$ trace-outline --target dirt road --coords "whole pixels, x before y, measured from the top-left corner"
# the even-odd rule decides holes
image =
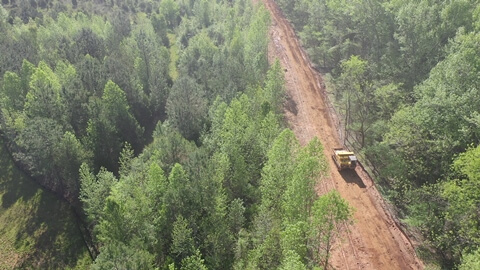
[[[332,159],[327,157],[330,168],[330,175],[318,184],[317,191],[320,194],[335,188],[356,210],[354,217],[355,221],[353,225],[338,224],[338,228],[342,231],[342,240],[335,244],[330,264],[337,269],[423,269],[424,265],[416,256],[411,242],[399,228],[387,210],[384,202],[369,176],[359,166],[356,171],[338,173]],[[278,58],[286,71],[287,92],[290,98],[286,108],[286,116],[291,127],[302,144],[306,143],[316,135],[321,141],[325,149],[325,155],[329,157],[333,148],[341,145],[334,123],[338,121],[332,113],[320,75],[312,68],[309,60],[299,45],[298,40],[290,24],[285,19],[273,0],[262,0],[272,15],[272,26],[270,31],[271,41],[269,47],[269,55],[270,59]],[[349,226],[349,230],[344,229]]]

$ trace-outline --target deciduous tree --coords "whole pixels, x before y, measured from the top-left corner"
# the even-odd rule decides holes
[[[341,198],[337,191],[332,191],[319,197],[315,202],[313,206],[310,224],[311,228],[311,234],[309,244],[309,249],[311,258],[325,269],[329,269],[329,261],[334,242],[340,233],[339,227],[341,227],[343,231],[349,228],[344,225],[352,221],[353,210],[343,198]]]

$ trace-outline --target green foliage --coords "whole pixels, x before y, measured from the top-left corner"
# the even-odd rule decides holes
[[[73,133],[66,131],[64,134],[55,150],[53,162],[55,164],[66,191],[74,193],[67,197],[73,196],[76,198],[80,189],[79,176],[76,172],[82,163],[89,162],[91,159],[91,153],[87,151]]]
[[[445,267],[450,267],[459,262],[464,248],[474,246],[476,236],[475,211],[464,208],[477,199],[474,191],[464,192],[462,188],[470,178],[451,164],[456,155],[466,150],[470,144],[478,145],[480,137],[478,133],[479,116],[478,109],[478,29],[479,1],[399,1],[395,0],[381,1],[300,1],[278,0],[279,5],[293,24],[310,58],[322,72],[331,73],[334,102],[341,121],[344,142],[357,152],[365,154],[382,188],[408,221],[423,232],[429,245],[434,246],[444,258]]]
[[[282,206],[286,223],[294,222],[297,220],[306,220],[311,212],[310,211],[316,196],[314,188],[316,183],[326,171],[326,162],[323,155],[323,147],[317,138],[313,138],[309,143],[298,155],[292,177],[287,185],[283,199],[283,204]]]
[[[91,262],[91,258],[84,244],[84,240],[79,230],[76,218],[71,207],[67,202],[58,200],[57,196],[48,192],[16,166],[4,145],[1,138],[0,155],[0,196],[1,200],[0,209],[0,269],[33,268],[53,269],[58,268],[85,269]]]
[[[114,175],[102,168],[96,176],[90,172],[90,168],[85,163],[80,166],[80,181],[81,186],[80,193],[80,200],[84,203],[83,208],[87,216],[90,221],[94,225],[100,221],[105,205],[106,198],[109,196],[111,189],[113,185],[117,180]]]
[[[46,63],[40,62],[37,68],[30,78],[30,89],[26,95],[24,109],[27,116],[32,117],[36,116],[61,120],[64,115],[63,101],[60,94],[61,86],[59,79]]]
[[[109,197],[105,198],[104,206],[102,210],[102,216],[99,223],[96,228],[99,232],[99,240],[107,244],[113,241],[117,241],[125,243],[128,237],[132,237],[129,231],[130,228],[124,224],[123,218],[125,210],[123,205],[119,205],[116,201],[114,197]]]
[[[160,14],[162,14],[163,15],[168,26],[172,29],[177,25],[180,17],[179,10],[180,12],[180,8],[177,2],[172,0],[165,0],[160,3]]]
[[[246,78],[251,83],[263,80],[263,76],[268,68],[267,50],[268,42],[268,27],[270,18],[268,13],[263,6],[259,6],[259,7],[249,26],[245,41],[245,52]]]
[[[55,181],[55,177],[56,171],[55,166],[56,164],[51,161],[55,160],[56,143],[60,141],[63,134],[62,127],[53,119],[36,117],[32,119],[28,119],[25,124],[25,127],[16,139],[16,143],[21,150],[15,153],[16,156],[23,161],[28,170],[31,171],[32,175],[38,177],[46,175],[52,177],[51,181]]]
[[[101,270],[106,269],[154,269],[154,263],[153,256],[147,252],[137,248],[128,246],[121,242],[113,242],[115,243],[110,243],[101,248],[100,255],[96,258],[94,263],[91,267],[91,269],[97,269]]]
[[[165,113],[165,106],[168,95],[168,88],[167,83],[170,79],[168,73],[168,67],[170,60],[168,50],[158,43],[152,24],[149,20],[145,20],[142,24],[138,25],[138,29],[134,32],[136,44],[138,49],[135,61],[135,67],[139,81],[142,85],[143,91],[135,95],[136,103],[141,103],[136,106],[146,102],[149,109],[153,115]],[[144,101],[145,98],[149,99],[149,102]],[[142,94],[146,96],[142,98]],[[141,112],[136,113],[140,114]]]
[[[364,148],[371,145],[374,138],[376,121],[390,118],[388,113],[392,114],[394,109],[398,108],[402,102],[402,98],[401,94],[395,94],[398,89],[392,84],[384,86],[379,82],[373,79],[368,62],[356,56],[352,55],[348,60],[342,62],[341,67],[342,73],[336,82],[336,97],[340,111],[343,116],[344,132],[343,136],[345,141],[354,141],[357,148]],[[385,99],[388,99],[390,103],[385,103]],[[391,96],[385,97],[386,94],[392,94]],[[381,111],[384,107],[387,111]],[[383,119],[381,116],[387,116]]]
[[[478,206],[480,202],[480,195],[478,191],[480,187],[479,167],[480,161],[480,147],[475,147],[468,150],[457,157],[453,163],[453,168],[460,178],[445,182],[441,195],[448,203],[445,213],[446,223],[455,229],[455,241],[452,241],[453,252],[459,253],[472,250],[480,244],[480,217],[478,211]]]
[[[7,27],[8,13],[8,12],[0,3],[0,29],[3,30]]]
[[[342,226],[344,230],[349,228],[341,225],[352,222],[353,210],[343,198],[341,198],[337,191],[332,191],[322,196],[314,203],[312,211],[311,230],[309,245],[313,253],[312,256],[314,261],[327,269],[333,242],[340,232],[337,228],[337,226]]]
[[[291,130],[284,130],[274,141],[267,155],[268,160],[262,170],[262,180],[260,186],[260,190],[262,194],[262,206],[268,209],[272,208],[279,211],[282,203],[279,199],[285,191],[293,176],[295,163],[295,157],[299,148],[299,144]]]
[[[262,112],[265,116],[270,110],[277,114],[281,114],[282,112],[285,99],[285,76],[282,68],[279,61],[277,59],[268,71],[264,88],[261,92],[261,100]]]
[[[284,74],[278,61],[269,69],[267,55],[269,17],[267,10],[248,1],[115,1],[64,1],[52,0],[33,7],[30,2],[23,2],[11,10],[11,23],[4,24],[0,14],[0,76],[0,100],[1,104],[0,131],[7,140],[6,144],[18,164],[41,182],[48,189],[53,190],[77,206],[82,205],[86,220],[86,238],[96,259],[91,269],[175,269],[231,269],[239,261],[249,267],[268,269],[282,264],[284,246],[289,248],[305,238],[306,221],[297,229],[289,228],[287,240],[283,241],[283,199],[278,199],[276,209],[279,213],[263,213],[262,191],[274,201],[276,196],[282,197],[296,170],[310,170],[318,157],[306,158],[304,167],[300,161],[311,150],[301,150],[291,132],[283,140],[291,140],[294,157],[290,159],[281,149],[274,150],[288,161],[277,159],[280,164],[294,163],[288,170],[289,176],[285,178],[272,157],[264,176],[270,178],[270,184],[261,184],[262,172],[274,140],[282,130],[281,113],[285,95]],[[314,194],[312,187],[316,175],[304,173],[305,179],[295,179],[297,185],[289,191],[290,200],[302,199],[302,204],[309,204]],[[282,190],[265,191],[269,185],[275,188],[276,177],[284,177]],[[237,241],[245,243],[236,259],[235,248]],[[302,257],[308,254],[304,245],[296,249]],[[89,262],[78,263],[79,268],[86,268]],[[308,195],[295,195],[298,189]],[[303,211],[303,206],[294,207]]]
[[[113,81],[108,81],[105,87],[101,100],[97,101],[95,110],[91,112],[91,118],[88,123],[87,132],[90,146],[94,154],[95,164],[107,167],[108,169],[118,169],[117,163],[121,149],[121,142],[129,142],[135,150],[141,148],[141,136],[143,131],[134,117],[130,112],[130,108],[127,101],[125,93]]]
[[[396,146],[411,169],[409,173],[413,179],[419,182],[434,181],[446,172],[454,154],[463,149],[470,143],[478,140],[478,136],[475,122],[477,103],[476,96],[478,92],[478,70],[477,49],[478,35],[469,34],[467,35],[459,35],[451,45],[451,52],[447,58],[436,66],[432,71],[429,78],[416,88],[418,99],[414,106],[402,108],[393,116],[389,131],[386,135],[386,141]]]
[[[106,246],[119,242],[127,248],[152,254],[158,267],[174,266],[187,269],[207,267],[212,269],[231,268],[235,262],[234,252],[235,242],[242,237],[242,233],[252,222],[252,217],[256,210],[259,193],[255,192],[266,155],[279,131],[279,117],[272,112],[258,115],[255,111],[261,101],[243,94],[228,105],[217,100],[212,108],[210,115],[211,127],[202,138],[203,145],[199,147],[183,138],[177,130],[167,123],[159,124],[153,134],[154,141],[137,157],[132,157],[132,152],[126,148],[121,156],[120,180],[114,184],[97,218],[96,234],[97,240]],[[282,257],[281,236],[277,222],[277,229],[270,233],[267,227],[261,227],[267,236],[261,243],[258,251],[245,251],[253,261],[247,263],[252,267],[259,265],[265,269],[279,264]],[[322,148],[314,144],[303,155],[314,155],[316,160]],[[295,148],[299,147],[290,130],[283,143],[289,143],[291,139]],[[281,87],[270,88],[272,96],[277,91],[282,91]],[[169,174],[168,181],[164,176],[162,168]],[[88,204],[86,211],[94,212]],[[276,150],[287,158],[288,154]],[[259,219],[257,227],[263,226]],[[276,167],[272,160],[272,170]],[[297,149],[293,153],[301,151]]]
[[[186,258],[182,260],[181,265],[182,265],[180,269],[181,270],[205,270],[209,269],[205,266],[204,261],[205,260],[201,258],[201,255],[199,251],[197,250],[196,249],[196,253],[193,255]]]
[[[390,119],[396,111],[398,111],[402,105],[405,99],[404,94],[401,90],[400,85],[393,83],[376,88],[373,93],[373,98],[377,101],[375,105],[378,106],[378,112],[380,119]]]
[[[302,148],[290,130],[284,130],[274,141],[267,155],[267,161],[262,170],[262,177],[260,182],[261,200],[259,205],[258,212],[253,221],[253,229],[249,235],[252,246],[248,252],[240,250],[245,248],[245,238],[239,238],[237,244],[240,260],[236,261],[235,267],[249,269],[270,269],[290,267],[304,268],[310,256],[315,253],[308,244],[309,237],[311,208],[316,198],[314,186],[326,171],[326,162],[323,156],[323,149],[318,139],[314,139],[306,146]]]
[[[190,140],[194,140],[198,139],[201,130],[202,130],[206,115],[207,107],[204,91],[200,85],[196,83],[193,79],[187,76],[179,77],[173,86],[167,102],[167,110],[169,119],[174,127],[178,128],[183,137]]]
[[[414,189],[402,196],[409,205],[410,222],[423,231],[428,240],[437,248],[451,258],[444,263],[449,264],[458,263],[465,248],[470,249],[478,244],[477,238],[478,224],[476,224],[477,216],[471,205],[478,197],[472,188],[462,189],[466,182],[472,183],[464,168],[478,166],[471,164],[476,161],[474,151],[468,151],[467,158],[458,158],[451,167],[451,161],[457,153],[464,150],[470,142],[478,143],[478,135],[476,118],[478,105],[476,100],[478,80],[476,75],[479,71],[475,53],[476,49],[474,45],[479,36],[475,34],[464,34],[460,32],[452,43],[447,57],[430,72],[430,77],[414,89],[418,100],[414,105],[402,108],[393,115],[385,141],[394,149],[393,154],[400,159],[403,166],[396,170],[396,179],[391,181],[397,188],[399,183],[404,183],[406,191]],[[416,191],[415,187],[426,183],[438,183]]]
[[[83,87],[87,92],[96,96],[101,96],[104,87],[106,83],[104,76],[105,76],[105,72],[101,62],[97,59],[90,56],[91,55],[86,55],[83,59],[79,61],[77,65],[78,75]]]
[[[195,147],[195,144],[185,139],[177,130],[173,128],[167,123],[161,124],[159,123],[153,133],[153,142],[144,149],[143,156],[146,159],[152,157],[160,162],[162,168],[165,172],[169,173],[174,165],[177,163],[185,163],[188,159],[190,153],[194,151]]]
[[[308,253],[308,249],[307,245],[306,236],[308,232],[308,224],[303,221],[299,221],[295,223],[291,223],[287,225],[281,235],[281,246],[284,256],[284,264],[295,258],[297,258],[293,261],[303,262],[305,258],[307,258]],[[286,268],[285,264],[283,267]]]
[[[230,202],[229,206],[228,207],[228,216],[229,222],[231,226],[230,230],[236,234],[238,234],[245,225],[245,207],[242,201],[242,200],[237,198]]]
[[[188,75],[196,81],[200,85],[202,85],[207,97],[211,100],[214,99],[220,90],[218,85],[221,81],[219,78],[221,70],[216,67],[215,62],[219,54],[219,48],[214,43],[212,39],[208,36],[207,32],[204,31],[199,33],[190,39],[188,45],[179,57],[178,66],[180,73]],[[202,91],[198,91],[200,95]]]
[[[180,215],[173,224],[172,237],[172,241],[171,252],[179,262],[184,260],[193,255],[195,251],[195,245],[194,240],[192,236],[192,229],[188,225],[186,220]]]
[[[183,216],[181,220],[183,220],[183,217],[187,217],[193,221],[199,213],[197,211],[198,199],[199,199],[197,191],[198,186],[190,179],[186,172],[180,164],[175,164],[170,173],[168,179],[169,181],[168,190],[166,194],[166,200],[168,212],[168,217],[171,222],[178,220],[178,216]]]
[[[21,79],[16,73],[12,72],[6,72],[3,79],[2,94],[3,99],[2,100],[2,107],[11,109],[20,110],[23,108],[24,95],[21,83]]]
[[[461,270],[475,269],[480,267],[480,249],[477,249],[476,251],[465,255],[462,260],[462,262],[458,269]]]
[[[251,103],[246,95],[242,95],[239,99],[234,99],[227,109],[220,104],[213,113],[211,136],[205,139],[207,147],[216,148],[218,152],[223,153],[228,157],[229,167],[224,185],[225,185],[229,199],[240,198],[249,205],[253,202],[255,195],[254,185],[256,185],[259,177],[259,173],[262,161],[264,150],[258,145],[260,134],[256,133],[259,122],[254,120],[254,116],[249,110]]]
[[[291,251],[288,251],[284,259],[280,268],[278,269],[283,270],[306,270],[307,268],[303,263],[300,256],[295,252]]]

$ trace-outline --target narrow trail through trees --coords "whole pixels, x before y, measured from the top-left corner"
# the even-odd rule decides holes
[[[302,144],[306,144],[311,139],[316,136],[320,139],[324,147],[330,169],[330,174],[317,185],[317,193],[322,194],[331,189],[337,189],[355,210],[354,225],[337,224],[338,229],[342,231],[342,241],[336,242],[330,262],[335,269],[423,269],[424,265],[416,256],[412,243],[400,228],[388,210],[385,203],[368,174],[360,166],[354,171],[338,172],[330,156],[332,148],[342,145],[337,132],[337,125],[338,121],[328,100],[321,77],[312,67],[308,58],[302,49],[290,23],[286,20],[273,0],[262,0],[272,16],[272,24],[270,32],[271,40],[269,47],[269,59],[279,59],[286,72],[286,82],[289,99],[285,111],[286,117],[291,127]]]

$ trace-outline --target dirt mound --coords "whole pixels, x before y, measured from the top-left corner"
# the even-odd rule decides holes
[[[356,209],[354,217],[355,221],[353,225],[338,224],[338,228],[342,231],[344,240],[335,244],[331,265],[337,269],[423,269],[424,265],[416,256],[412,243],[399,227],[387,209],[385,203],[368,174],[359,166],[353,171],[338,172],[332,160],[328,158],[331,174],[317,185],[317,192],[321,194],[334,188]],[[272,15],[272,24],[270,32],[271,40],[269,47],[269,55],[270,59],[278,58],[286,71],[286,80],[289,98],[285,111],[286,117],[291,127],[302,144],[305,144],[316,135],[324,145],[326,157],[330,157],[332,148],[341,146],[337,131],[338,121],[328,100],[321,77],[312,67],[311,63],[299,44],[298,39],[290,24],[284,17],[273,0],[262,0]],[[347,225],[349,230],[344,229]]]

